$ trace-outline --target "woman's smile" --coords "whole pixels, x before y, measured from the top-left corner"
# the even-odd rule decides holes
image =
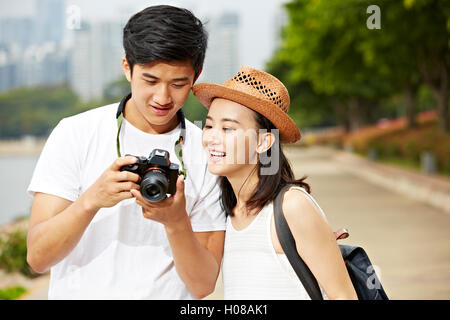
[[[226,156],[226,152],[221,151],[214,149],[208,149],[209,151],[209,160],[214,163],[220,162],[220,161],[224,160],[225,156]]]

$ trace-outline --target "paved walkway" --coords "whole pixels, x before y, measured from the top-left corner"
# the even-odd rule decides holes
[[[288,158],[295,164],[295,176],[310,175],[308,180],[312,187],[312,193],[326,214],[333,230],[343,227],[349,228],[350,237],[340,243],[358,245],[365,248],[372,262],[380,267],[382,283],[389,297],[393,299],[450,299],[450,215],[431,206],[404,196],[369,182],[360,178],[347,169],[345,163],[337,164],[331,160],[333,151],[319,148],[307,149],[293,149]]]
[[[348,170],[348,164],[334,161],[332,150],[321,148],[286,148],[286,153],[292,164],[297,177],[308,175],[307,181],[311,186],[313,195],[326,214],[329,222],[334,230],[345,226],[349,231],[351,237],[339,243],[357,245],[364,247],[373,263],[379,267],[381,281],[390,299],[450,299],[450,214],[422,202],[417,201],[368,181],[354,174],[355,170]],[[46,286],[41,286],[25,298],[31,299],[46,299]],[[216,291],[206,299],[223,299],[223,288],[221,278],[219,278]]]

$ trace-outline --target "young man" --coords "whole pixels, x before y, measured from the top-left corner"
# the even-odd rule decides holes
[[[122,67],[131,86],[131,93],[118,103],[94,109],[62,120],[49,137],[38,162],[28,190],[34,197],[28,234],[28,262],[36,272],[44,272],[51,268],[49,299],[180,299],[201,298],[214,291],[223,252],[225,217],[218,201],[220,194],[216,179],[207,170],[207,161],[201,145],[201,130],[183,117],[179,110],[185,102],[193,84],[201,72],[207,44],[207,37],[201,22],[187,10],[169,6],[152,6],[131,17],[124,29],[123,40],[126,56],[122,61]],[[136,162],[137,158],[125,154],[148,157],[153,149],[164,149],[170,153],[170,161],[185,169],[186,176],[180,175],[176,183],[176,194],[158,202],[148,202],[139,191],[140,175],[119,168]]]

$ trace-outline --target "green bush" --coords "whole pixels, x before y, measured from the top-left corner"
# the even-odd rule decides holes
[[[0,300],[15,300],[24,294],[27,290],[22,286],[11,286],[13,287],[9,287],[2,289],[0,289]]]
[[[418,128],[409,130],[403,130],[387,136],[379,137],[370,141],[368,145],[376,149],[378,153],[380,160],[385,159],[393,160],[397,159],[399,163],[405,163],[414,164],[415,167],[420,168],[420,159],[422,152],[426,151],[431,153],[436,157],[438,173],[449,175],[450,171],[450,134],[441,133],[436,123],[432,125],[423,125]]]
[[[19,272],[26,276],[31,277],[38,276],[32,269],[27,262],[27,252],[26,235],[26,231],[22,229],[18,229],[10,233],[5,233],[0,235],[0,268],[6,270],[8,273],[13,272]]]
[[[445,174],[450,176],[450,157],[449,157],[443,161],[442,167],[442,169],[443,167],[442,172]]]

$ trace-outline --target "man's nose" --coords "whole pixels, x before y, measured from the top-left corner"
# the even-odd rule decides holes
[[[155,92],[153,100],[159,105],[161,106],[165,106],[170,104],[172,103],[172,99],[169,90],[166,85],[162,84],[159,86],[158,87],[156,92]]]

